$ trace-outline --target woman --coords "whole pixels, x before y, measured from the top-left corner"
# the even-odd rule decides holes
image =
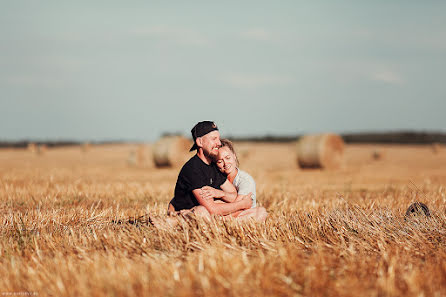
[[[221,139],[221,144],[216,162],[217,165],[221,172],[227,175],[228,180],[236,187],[239,196],[235,199],[240,199],[244,195],[251,195],[252,203],[251,208],[233,213],[232,216],[237,218],[238,220],[250,218],[253,218],[258,221],[266,221],[267,213],[265,208],[256,206],[256,185],[254,179],[246,172],[239,169],[239,162],[235,151],[232,142],[226,139]]]

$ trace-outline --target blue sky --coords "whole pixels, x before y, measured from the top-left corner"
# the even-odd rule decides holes
[[[267,134],[286,135],[322,132],[347,132],[405,130],[424,130],[446,131],[446,83],[446,34],[445,1],[334,1],[313,4],[309,1],[219,1],[177,1],[103,1],[99,2],[79,1],[69,3],[60,1],[3,1],[0,6],[0,139],[15,140],[28,138],[39,139],[107,140],[114,139],[154,141],[163,132],[181,132],[187,135],[194,124],[202,120],[215,120],[223,135],[258,136]]]

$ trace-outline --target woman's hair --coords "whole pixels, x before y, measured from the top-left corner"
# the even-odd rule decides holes
[[[229,148],[230,151],[234,154],[236,161],[237,168],[239,165],[239,161],[236,153],[234,149],[233,145],[231,141],[227,139],[221,139],[221,147],[225,147]]]

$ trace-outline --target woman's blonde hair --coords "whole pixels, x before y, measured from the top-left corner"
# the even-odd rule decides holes
[[[229,148],[229,149],[234,155],[236,160],[236,164],[238,168],[239,166],[239,161],[237,155],[233,146],[233,144],[230,140],[226,139],[221,139],[221,147],[225,147]]]

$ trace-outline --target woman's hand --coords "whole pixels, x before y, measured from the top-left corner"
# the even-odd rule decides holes
[[[252,204],[252,194],[251,192],[246,195],[238,195],[235,201],[235,202],[239,201],[243,203],[244,207],[242,208],[247,209],[251,208]]]
[[[239,201],[246,197],[249,197],[247,198],[252,199],[252,194],[251,192],[245,195],[238,195],[236,199],[235,200],[235,201]]]
[[[201,188],[200,194],[202,198],[207,199],[221,198],[220,191],[212,187],[208,186],[205,186]]]

